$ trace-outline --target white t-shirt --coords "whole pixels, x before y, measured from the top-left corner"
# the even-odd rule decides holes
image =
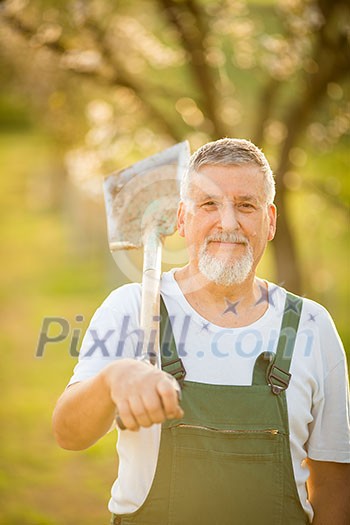
[[[340,462],[350,462],[349,394],[347,384],[347,372],[344,351],[332,320],[324,307],[305,298],[290,371],[293,376],[286,392],[290,430],[290,444],[295,478],[301,503],[311,519],[313,514],[311,506],[307,499],[306,482],[309,472],[303,461],[306,457],[316,460]],[[268,283],[268,308],[262,317],[248,326],[237,328],[223,328],[209,322],[193,309],[183,295],[174,277],[174,269],[162,275],[161,292],[169,314],[178,351],[187,372],[186,379],[191,381],[227,385],[251,385],[255,360],[262,351],[275,352],[283,314],[286,291],[274,284]],[[78,363],[69,384],[92,377],[113,360],[137,355],[141,339],[138,323],[140,307],[141,289],[140,284],[127,284],[113,291],[94,315],[83,340]],[[154,425],[149,428],[142,428],[138,432],[124,431],[118,433],[117,450],[119,458],[118,478],[113,485],[109,508],[114,513],[132,513],[144,502],[152,483],[156,468],[160,439],[161,425]]]

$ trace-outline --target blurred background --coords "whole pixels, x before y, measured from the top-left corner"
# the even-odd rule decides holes
[[[278,234],[261,264],[260,275],[325,305],[332,315],[346,347],[350,344],[349,291],[350,101],[350,8],[346,0],[120,0],[114,3],[107,0],[9,0],[0,2],[0,110],[1,318],[1,428],[0,523],[4,525],[92,525],[108,523],[107,499],[117,470],[113,432],[85,453],[58,450],[51,433],[51,415],[54,404],[70,377],[76,358],[76,351],[93,312],[111,290],[131,278],[126,265],[140,270],[141,253],[132,254],[121,270],[109,255],[102,190],[103,176],[187,138],[193,150],[209,140],[229,136],[249,138],[263,149],[274,169],[278,190]],[[164,268],[186,263],[182,241],[176,235],[167,241]],[[47,336],[57,342],[39,346],[46,318]]]

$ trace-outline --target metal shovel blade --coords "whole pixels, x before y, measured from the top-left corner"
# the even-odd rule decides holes
[[[179,186],[183,173],[187,166],[189,158],[189,146],[187,141],[177,144],[159,153],[141,161],[121,171],[113,173],[104,180],[104,193],[106,209],[109,246],[112,253],[116,250],[139,248],[145,244],[145,238],[151,230],[161,238],[173,234],[176,229],[176,212],[179,200]]]

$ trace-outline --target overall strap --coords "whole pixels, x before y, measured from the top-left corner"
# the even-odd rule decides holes
[[[175,342],[170,319],[164,302],[162,297],[160,297],[160,340],[160,345],[161,365],[163,370],[175,377],[180,384],[182,384],[186,375],[186,371],[178,354]]]
[[[277,395],[286,390],[289,384],[291,376],[289,371],[292,358],[299,324],[303,301],[301,298],[291,293],[287,292],[281,328],[275,358],[267,370],[267,381],[270,386],[273,393]]]
[[[286,298],[280,334],[276,354],[269,352],[262,352],[256,360],[253,373],[253,385],[262,385],[268,383],[271,387],[273,393],[278,394],[287,388],[291,377],[289,371],[295,343],[296,336],[299,323],[302,306],[302,299],[288,292]]]

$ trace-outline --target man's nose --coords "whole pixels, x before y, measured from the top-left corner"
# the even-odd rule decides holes
[[[239,223],[237,217],[235,208],[233,204],[231,203],[227,203],[223,204],[220,210],[220,218],[221,226],[223,230],[233,230],[238,228],[239,227]]]

